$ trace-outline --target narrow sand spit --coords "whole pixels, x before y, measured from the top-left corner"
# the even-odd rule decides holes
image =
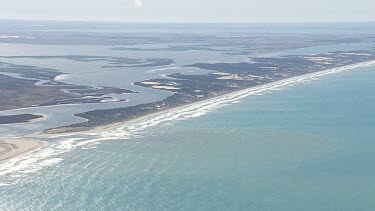
[[[12,139],[8,138],[4,139],[0,138],[0,162],[7,159],[11,158],[39,147],[42,146],[42,142],[33,140],[21,139]]]

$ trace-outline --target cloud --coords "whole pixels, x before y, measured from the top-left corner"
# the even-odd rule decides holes
[[[137,8],[141,8],[143,5],[143,0],[134,0],[134,4]]]

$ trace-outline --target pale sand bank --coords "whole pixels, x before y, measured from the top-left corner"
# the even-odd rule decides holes
[[[17,156],[24,153],[42,146],[42,142],[33,140],[21,139],[10,139],[8,138],[4,139],[0,138],[0,162],[7,159]]]
[[[48,115],[44,114],[41,114],[37,113],[39,114],[35,114],[33,115],[38,115],[42,116],[42,117],[28,121],[31,122],[36,122],[48,120],[50,118]]]

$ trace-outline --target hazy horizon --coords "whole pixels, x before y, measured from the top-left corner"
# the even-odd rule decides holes
[[[11,2],[0,0],[2,6],[0,9],[0,19],[9,20],[41,20],[64,21],[86,21],[131,22],[182,23],[190,22],[193,23],[282,23],[325,22],[371,22],[375,21],[375,15],[373,11],[375,8],[375,3],[369,0],[358,0],[354,6],[353,1],[345,0],[341,1],[335,0],[328,2],[322,0],[318,0],[313,2],[305,0],[284,0],[276,2],[269,0],[237,0],[233,2],[208,0],[205,1],[191,0],[187,2],[183,2],[172,0],[161,0],[157,1],[143,0],[109,0],[105,1],[101,0],[82,0],[78,1],[70,0],[56,0],[52,2],[47,0],[36,0],[32,2],[21,0],[16,0]]]
[[[370,24],[375,23],[375,20],[357,20],[349,21],[351,20],[338,21],[340,20],[334,21],[278,21],[260,21],[246,22],[232,21],[234,22],[226,21],[228,22],[222,21],[203,21],[199,22],[189,21],[167,21],[137,20],[133,20],[129,21],[123,20],[102,20],[90,19],[86,20],[82,19],[71,19],[67,20],[61,19],[36,19],[14,18],[1,18],[0,16],[0,21],[12,21],[35,22],[81,22],[104,23],[119,23],[130,24],[134,23],[147,24],[245,24],[243,25],[250,24],[295,24],[297,25],[302,24],[334,24],[357,23],[366,23]]]

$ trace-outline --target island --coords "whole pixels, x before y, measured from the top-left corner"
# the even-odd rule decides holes
[[[43,115],[27,114],[21,114],[17,115],[12,115],[4,116],[0,116],[0,125],[3,124],[9,124],[20,123],[24,123],[37,120],[42,118],[46,116]]]
[[[193,67],[212,71],[204,75],[190,75],[179,73],[168,74],[168,78],[157,78],[134,83],[135,85],[158,90],[170,91],[172,95],[160,101],[121,108],[98,110],[75,114],[75,116],[86,119],[86,121],[79,123],[46,130],[45,134],[68,133],[86,131],[99,127],[123,122],[158,112],[186,105],[216,97],[226,94],[249,88],[267,84],[282,80],[322,71],[367,62],[375,61],[375,49],[351,51],[340,51],[323,54],[307,55],[293,55],[277,57],[251,57],[247,62],[227,63],[200,63],[185,65],[188,67]]]

